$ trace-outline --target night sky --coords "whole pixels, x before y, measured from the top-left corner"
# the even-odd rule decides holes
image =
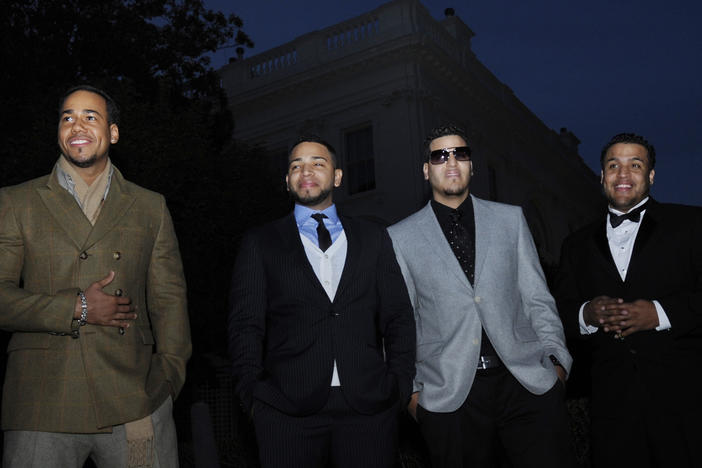
[[[702,144],[702,2],[690,0],[652,1],[591,0],[585,3],[550,0],[435,1],[423,0],[423,4],[434,18],[443,18],[445,7],[453,7],[457,14],[476,34],[472,41],[472,48],[478,58],[528,106],[548,126],[556,131],[565,126],[581,140],[580,153],[588,165],[599,174],[599,150],[613,134],[627,131],[642,134],[657,148],[656,176],[652,193],[659,201],[702,205],[702,162],[699,155]],[[241,16],[245,30],[257,46],[246,50],[245,56],[249,57],[292,40],[310,31],[322,29],[372,10],[386,2],[379,0],[358,0],[351,2],[333,2],[318,0],[277,1],[265,0],[233,2],[225,0],[205,0],[206,7]],[[231,49],[225,49],[215,54],[213,63],[217,69],[236,53]]]

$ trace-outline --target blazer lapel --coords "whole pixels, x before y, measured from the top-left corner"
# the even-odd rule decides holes
[[[603,271],[603,274],[606,274],[614,278],[621,283],[623,283],[610,249],[609,242],[607,238],[607,224],[608,217],[605,215],[603,220],[597,223],[595,228],[593,241],[595,245],[595,252],[603,259],[607,269],[607,271]]]
[[[445,236],[431,207],[431,201],[420,211],[421,217],[418,224],[420,232],[426,239],[426,245],[435,247],[434,253],[443,261],[446,266],[447,271],[452,272],[458,279],[462,283],[467,287],[472,290],[472,288]]]
[[[104,202],[95,224],[92,228],[84,247],[85,249],[89,248],[101,239],[117,225],[119,224],[125,214],[131,207],[135,201],[135,197],[127,190],[124,178],[115,167],[110,184],[110,189],[107,197]]]
[[[491,246],[490,240],[494,235],[493,231],[496,227],[490,220],[490,215],[489,210],[484,205],[481,200],[476,198],[471,195],[474,212],[475,234],[475,283],[477,283],[483,268]]]
[[[637,234],[630,260],[627,275],[627,279],[632,277],[632,272],[638,271],[637,270],[638,265],[642,262],[643,253],[645,248],[650,242],[659,224],[656,214],[657,203],[652,199],[650,199],[649,204],[641,221],[641,225]]]
[[[317,291],[321,295],[328,300],[328,296],[316,275],[307,257],[293,213],[282,218],[276,223],[276,227],[280,240],[280,245],[283,247],[282,252],[290,252],[295,263],[299,266],[302,273]]]
[[[651,239],[657,228],[658,222],[656,218],[658,203],[651,198],[638,231],[630,259],[626,278],[627,280],[633,277],[632,272],[635,272],[642,260],[642,252]],[[604,220],[596,226],[594,239],[598,252],[607,260],[606,262],[610,269],[609,274],[622,281],[611,253],[606,235],[607,229],[606,223],[608,218],[605,216]]]
[[[93,228],[89,221],[72,195],[59,184],[56,173],[56,168],[54,167],[46,186],[37,188],[37,192],[54,220],[79,249],[83,250],[86,239]]]
[[[335,296],[335,299],[341,296],[346,287],[350,284],[355,275],[359,262],[359,258],[362,253],[358,232],[358,228],[355,222],[349,218],[339,216],[342,224],[347,241],[347,251],[344,265],[340,279]]]

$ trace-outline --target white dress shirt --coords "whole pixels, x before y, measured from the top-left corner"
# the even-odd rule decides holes
[[[326,251],[321,251],[318,246],[302,233],[300,235],[308,260],[330,300],[333,301],[338,287],[345,262],[347,250],[347,240],[343,230],[338,237]],[[340,386],[340,381],[336,364],[336,360],[334,364],[331,386]]]

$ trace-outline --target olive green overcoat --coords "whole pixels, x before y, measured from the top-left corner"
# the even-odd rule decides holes
[[[112,426],[142,418],[155,410],[170,393],[174,400],[184,383],[186,363],[191,353],[191,346],[184,275],[175,232],[163,196],[126,181],[115,167],[107,197],[93,227],[71,194],[60,186],[55,173],[14,186],[0,189],[0,328],[11,332],[2,403],[2,429],[7,430],[33,430],[57,432],[86,433],[110,431]],[[130,296],[139,316],[122,335],[116,327],[89,325],[79,327],[73,316],[78,291],[107,276],[110,271],[115,271],[115,279],[103,289],[106,293]]]

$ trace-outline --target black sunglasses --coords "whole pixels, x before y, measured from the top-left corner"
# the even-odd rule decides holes
[[[462,147],[446,148],[431,151],[429,160],[431,164],[436,165],[443,164],[447,162],[451,153],[453,153],[456,160],[459,161],[471,161],[471,150],[467,145]]]

